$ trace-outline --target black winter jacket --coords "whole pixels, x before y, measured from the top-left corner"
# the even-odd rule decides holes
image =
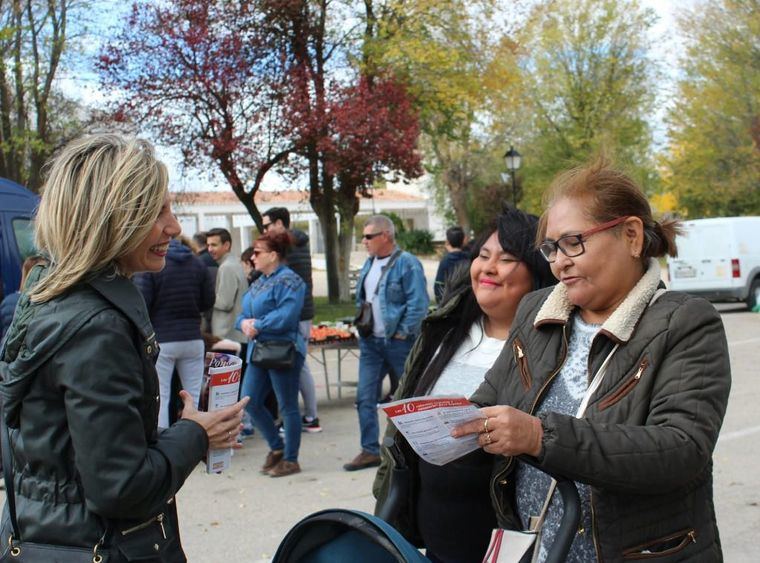
[[[200,326],[201,314],[213,307],[215,299],[215,285],[212,273],[193,252],[178,240],[171,240],[169,246],[165,267],[161,272],[136,274],[133,280],[143,295],[158,342],[169,342],[195,340],[201,339]]]
[[[650,259],[649,270],[604,324],[592,343],[589,358],[589,383],[615,345],[620,344],[609,363],[603,381],[590,400],[584,418],[554,413],[540,414],[544,433],[542,452],[534,462],[544,470],[590,485],[594,541],[599,562],[650,559],[660,562],[689,561],[713,562],[723,560],[712,498],[712,455],[726,409],[731,380],[727,342],[719,314],[708,301],[669,291],[649,305],[661,279],[658,262]],[[528,294],[519,306],[506,347],[471,400],[482,405],[508,405],[533,413],[566,359],[569,321],[574,309],[562,285]],[[515,458],[496,456],[491,493],[500,526],[513,529],[519,527],[513,507]]]
[[[306,284],[306,291],[303,309],[301,313],[300,320],[311,320],[314,316],[313,285],[312,274],[312,265],[311,256],[309,248],[309,237],[303,232],[299,230],[290,230],[295,242],[287,256],[287,265],[297,274],[301,277]]]
[[[153,363],[157,347],[142,297],[132,281],[113,273],[102,274],[43,304],[31,304],[26,294],[21,297],[17,315],[9,331],[0,367],[3,413],[10,428],[14,463],[17,513],[22,540],[93,548],[103,534],[106,520],[115,539],[122,537],[119,532],[174,509],[169,503],[206,452],[208,444],[204,429],[195,422],[184,420],[157,434],[158,384]],[[10,531],[6,504],[0,541],[6,544]],[[30,283],[40,278],[43,266],[33,268]],[[184,555],[177,544],[172,561],[184,561]]]

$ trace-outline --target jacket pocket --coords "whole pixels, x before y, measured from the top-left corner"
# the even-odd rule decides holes
[[[639,365],[633,375],[629,378],[616,390],[600,401],[597,408],[600,411],[604,410],[615,404],[621,400],[632,391],[641,379],[649,365],[649,360],[645,357]]]
[[[528,367],[527,358],[524,352],[524,348],[520,340],[516,338],[513,342],[513,349],[515,360],[519,369],[522,383],[526,391],[529,390],[531,385],[532,379]]]
[[[624,560],[634,560],[651,559],[669,556],[684,550],[692,543],[696,543],[697,534],[695,529],[685,529],[631,548],[624,550],[622,554]]]
[[[405,301],[405,296],[403,288],[400,282],[393,280],[388,280],[386,294],[389,302],[396,304],[403,304]]]

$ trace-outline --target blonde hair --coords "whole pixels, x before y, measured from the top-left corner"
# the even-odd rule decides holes
[[[111,134],[99,134],[78,139],[69,144],[48,163],[48,173],[35,223],[35,239],[37,247],[46,254],[50,262],[49,273],[32,290],[31,299],[36,302],[48,301],[100,270],[113,265],[119,273],[118,260],[137,248],[148,235],[159,215],[167,191],[168,175],[165,165],[156,159],[154,148],[148,141]]]
[[[546,234],[548,211],[557,200],[567,198],[579,200],[583,202],[586,215],[593,221],[600,224],[625,216],[641,218],[643,225],[644,244],[641,258],[644,262],[650,257],[660,257],[667,254],[675,257],[677,253],[676,237],[682,230],[678,220],[667,219],[659,222],[654,219],[649,203],[643,192],[630,176],[613,167],[609,159],[602,155],[590,163],[558,174],[544,194],[544,212],[539,221],[536,244],[541,244]]]

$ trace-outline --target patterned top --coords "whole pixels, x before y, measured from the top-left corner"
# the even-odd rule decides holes
[[[574,314],[570,324],[571,330],[566,361],[547,392],[536,413],[553,412],[575,416],[589,384],[589,376],[587,367],[590,348],[593,339],[601,325],[585,323],[579,314]],[[550,487],[551,479],[547,474],[529,465],[520,463],[516,470],[516,500],[517,512],[525,529],[528,529],[530,516],[539,516]],[[596,554],[593,542],[590,500],[590,490],[587,484],[576,483],[581,501],[581,516],[580,527],[584,532],[576,534],[566,561],[584,563],[596,561]],[[555,492],[545,518],[538,561],[542,562],[546,559],[562,517],[562,503],[559,493]]]

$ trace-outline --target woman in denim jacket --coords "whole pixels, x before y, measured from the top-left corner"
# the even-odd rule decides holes
[[[282,263],[292,243],[288,232],[264,234],[255,241],[253,253],[254,268],[262,273],[243,297],[242,309],[235,326],[254,342],[248,346],[248,364],[243,382],[243,394],[252,397],[247,409],[254,423],[268,443],[270,450],[260,472],[275,477],[280,477],[300,472],[298,457],[301,434],[301,420],[298,406],[299,376],[306,354],[306,343],[298,328],[306,288],[302,279]],[[283,370],[259,367],[249,361],[256,344],[272,340],[292,340],[296,346],[295,362],[291,368]],[[266,397],[273,390],[276,396],[285,429],[285,439],[280,436],[272,416],[264,405]]]

